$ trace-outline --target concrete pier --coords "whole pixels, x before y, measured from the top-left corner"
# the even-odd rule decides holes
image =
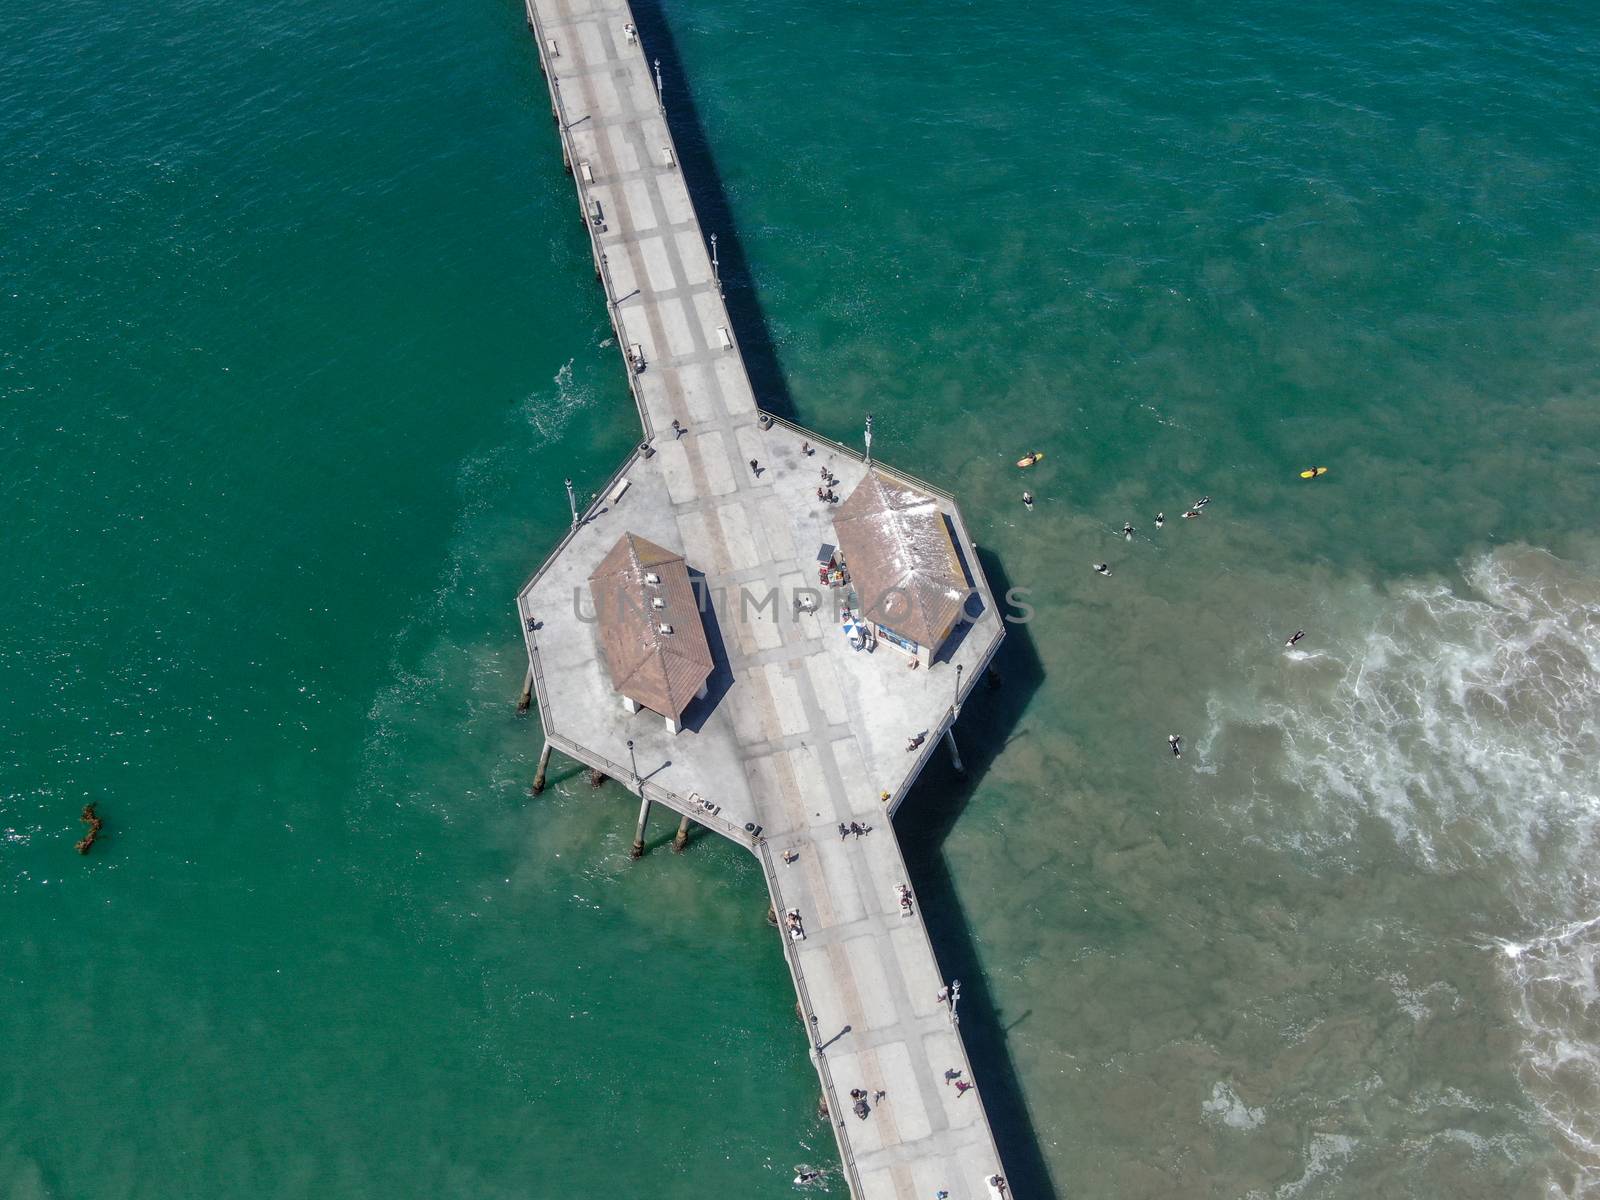
[[[823,471],[847,497],[869,474],[863,454],[764,414],[753,393],[657,93],[654,73],[626,0],[526,0],[561,139],[646,441],[599,491],[517,599],[547,743],[640,795],[635,849],[641,853],[650,804],[660,804],[748,848],[760,860],[849,1189],[855,1200],[988,1200],[1010,1196],[984,1107],[982,1069],[972,1066],[940,991],[947,984],[928,939],[890,818],[952,724],[969,685],[984,675],[1004,626],[953,496],[875,461],[870,470],[934,504],[970,586],[963,620],[924,665],[883,642],[858,651],[842,632],[838,609],[850,592],[819,586],[818,547],[836,545],[832,504],[816,495]],[[587,582],[621,537],[630,533],[682,558],[702,595],[703,620],[715,667],[701,697],[670,719],[621,701],[602,654]],[[872,1095],[865,1118],[854,1112],[854,1088]],[[946,1072],[978,1086],[958,1092]]]

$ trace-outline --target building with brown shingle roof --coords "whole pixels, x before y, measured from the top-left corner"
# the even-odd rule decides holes
[[[906,484],[872,469],[837,509],[834,519],[835,534],[860,603],[861,618],[872,626],[878,637],[928,665],[962,618],[970,587],[938,501]]]
[[[683,557],[637,535],[628,532],[619,539],[588,578],[601,650],[613,683],[630,713],[642,706],[662,715],[673,733],[680,729],[682,712],[692,700],[706,696],[706,683],[714,666],[703,625],[699,601]]]

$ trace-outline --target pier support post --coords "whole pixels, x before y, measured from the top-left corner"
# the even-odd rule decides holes
[[[527,712],[531,706],[534,689],[534,673],[531,663],[526,672],[523,688],[519,696],[517,712]]]
[[[644,836],[651,808],[651,802],[646,798],[642,798],[640,806],[635,835],[629,856],[634,859],[641,858],[644,852]]]
[[[532,794],[536,796],[542,793],[545,787],[547,771],[551,750],[551,744],[546,740],[542,749],[532,787]]]
[[[945,737],[954,769],[959,774],[965,774],[964,766],[960,756],[956,741],[954,737],[953,726],[946,729]]]
[[[682,817],[672,843],[673,851],[681,853],[687,845],[689,830],[691,822],[689,816],[685,814]]]

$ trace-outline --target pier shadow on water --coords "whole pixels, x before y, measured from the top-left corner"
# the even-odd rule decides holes
[[[1028,702],[1042,681],[1043,669],[1025,625],[1011,624],[992,667],[1000,686],[980,682],[957,732],[968,774],[956,777],[945,755],[935,755],[902,809],[896,824],[939,962],[949,978],[962,979],[961,1030],[983,1088],[984,1101],[1013,1194],[1043,1200],[1056,1194],[1036,1138],[1008,1050],[1007,1032],[988,989],[971,929],[964,917],[940,847],[987,769],[1015,731]],[[715,232],[725,302],[759,406],[803,425],[781,367],[727,195],[664,12],[658,0],[634,0],[633,12],[650,59],[659,58],[667,115],[688,189],[706,235]],[[709,637],[717,663],[709,703],[699,705],[701,722],[731,682],[718,637]],[[980,549],[977,556],[995,597],[1005,597],[1011,583],[995,556]],[[690,844],[704,834],[696,827]]]
[[[779,361],[723,182],[718,170],[667,20],[658,0],[635,0],[632,6],[648,59],[659,58],[666,115],[678,152],[680,168],[705,236],[716,234],[719,270],[725,303],[758,406],[778,416],[799,422]]]
[[[1043,1200],[1056,1195],[1012,1061],[1007,1036],[1029,1013],[1001,1014],[991,994],[973,936],[941,847],[995,758],[1014,735],[1028,703],[1043,681],[1043,669],[1026,624],[1010,624],[992,665],[994,683],[987,677],[970,693],[955,731],[967,774],[957,775],[946,754],[935,753],[897,813],[895,825],[935,952],[947,978],[962,980],[961,1029],[1013,1194]],[[977,556],[995,597],[1005,597],[1012,584],[997,557],[981,548]]]

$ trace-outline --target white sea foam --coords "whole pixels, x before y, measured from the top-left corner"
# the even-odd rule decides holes
[[[1264,1108],[1247,1106],[1227,1082],[1219,1081],[1213,1087],[1211,1098],[1200,1105],[1203,1113],[1230,1128],[1243,1131],[1253,1130],[1264,1123],[1266,1116]]]
[[[554,395],[546,388],[527,397],[522,406],[527,419],[545,440],[554,441],[561,435],[573,413],[586,406],[592,398],[591,393],[574,382],[575,359],[569,359],[551,379],[555,386]]]
[[[1480,557],[1463,572],[1470,589],[1421,583],[1353,600],[1363,615],[1354,629],[1323,632],[1330,663],[1283,662],[1247,697],[1212,702],[1212,725],[1199,749],[1226,765],[1228,739],[1242,730],[1275,730],[1282,738],[1277,770],[1249,801],[1249,837],[1335,859],[1379,819],[1422,872],[1470,872],[1501,892],[1483,922],[1509,925],[1481,930],[1481,944],[1506,982],[1511,1012],[1523,1032],[1521,1071],[1526,1091],[1573,1165],[1568,1196],[1600,1195],[1600,906],[1600,580],[1542,551],[1508,548]],[[1397,1001],[1418,1023],[1456,997],[1398,976],[1388,979]],[[1350,1148],[1324,1146],[1324,1170]],[[1314,1173],[1278,1192],[1292,1196]]]
[[[1283,1200],[1300,1195],[1304,1190],[1318,1179],[1335,1170],[1353,1154],[1358,1144],[1357,1140],[1344,1134],[1312,1134],[1308,1148],[1306,1169],[1300,1178],[1280,1186],[1273,1193],[1275,1200]]]

